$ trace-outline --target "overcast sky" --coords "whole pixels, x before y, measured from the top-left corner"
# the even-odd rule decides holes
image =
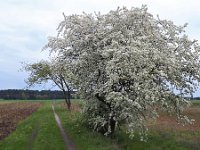
[[[34,62],[48,58],[48,52],[41,52],[42,47],[47,43],[48,36],[56,36],[56,29],[59,23],[63,18],[62,14],[63,12],[67,15],[74,14],[79,14],[83,12],[90,13],[97,12],[106,13],[118,7],[127,6],[128,8],[133,7],[141,7],[142,3],[148,5],[149,12],[156,16],[158,13],[161,19],[171,20],[178,25],[182,25],[187,22],[189,24],[186,29],[187,33],[191,39],[196,39],[200,41],[200,1],[196,0],[0,0],[0,89],[21,89],[26,87],[24,80],[28,75],[24,72],[20,72],[21,62]],[[200,96],[200,92],[194,94]]]

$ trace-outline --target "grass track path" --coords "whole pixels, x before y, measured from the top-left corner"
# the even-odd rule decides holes
[[[42,106],[35,112],[30,116],[24,120],[23,120],[18,124],[16,129],[14,132],[4,139],[0,141],[0,150],[66,150],[66,147],[62,136],[55,120],[54,114],[53,114],[51,106],[52,106],[51,102],[44,102]]]
[[[67,149],[68,150],[76,150],[74,143],[70,138],[66,131],[64,129],[61,122],[59,117],[55,111],[54,106],[53,104],[52,107],[52,108],[56,122],[59,128],[65,144]]]

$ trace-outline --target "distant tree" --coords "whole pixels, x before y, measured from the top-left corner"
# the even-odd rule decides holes
[[[135,131],[139,132],[143,135],[146,135],[146,129],[145,122],[150,118],[156,119],[159,115],[157,109],[165,110],[170,113],[175,112],[178,119],[187,122],[191,122],[186,116],[182,115],[182,111],[187,107],[189,102],[183,98],[185,95],[192,94],[195,90],[200,80],[200,48],[196,41],[190,40],[184,33],[185,26],[176,26],[172,21],[162,20],[148,13],[146,5],[141,8],[119,8],[104,15],[99,13],[94,15],[85,13],[81,15],[64,16],[64,21],[61,22],[58,29],[58,36],[49,38],[49,42],[47,46],[52,51],[59,52],[60,60],[69,61],[73,68],[73,72],[78,80],[78,84],[87,101],[85,112],[89,124],[93,126],[95,130],[103,132],[106,135],[112,135],[119,125],[127,125],[127,131],[132,137]]]
[[[60,91],[56,91],[44,90],[40,91],[36,90],[31,90],[15,89],[9,89],[7,90],[0,90],[0,99],[8,99],[12,100],[16,99],[19,100],[24,99],[28,100],[41,99],[39,100],[44,99],[64,99],[64,97],[62,93],[64,92]]]
[[[64,64],[55,59],[50,60],[52,61],[41,61],[37,63],[30,64],[26,64],[24,67],[25,71],[30,72],[28,79],[27,78],[26,83],[30,86],[32,86],[36,84],[41,84],[51,81],[63,92],[68,109],[70,109],[71,105],[71,93],[73,89],[73,85],[72,82],[73,78],[73,74],[69,71],[69,67],[66,63]]]

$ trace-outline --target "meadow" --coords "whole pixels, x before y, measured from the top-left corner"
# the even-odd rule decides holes
[[[133,149],[142,150],[196,150],[200,149],[200,101],[194,101],[192,107],[188,109],[185,113],[190,117],[195,119],[195,124],[188,126],[184,126],[177,124],[175,118],[164,114],[163,113],[157,122],[152,122],[148,124],[149,128],[149,133],[147,142],[142,142],[139,140],[139,136],[136,135],[133,139],[130,139],[128,135],[122,129],[117,132],[116,133],[113,138],[106,137],[102,135],[92,131],[92,129],[88,129],[83,116],[80,111],[83,104],[82,100],[73,100],[72,111],[67,111],[66,106],[63,101],[49,101],[19,101],[18,105],[25,110],[24,106],[30,109],[29,107],[37,104],[38,106],[37,110],[17,121],[16,122],[16,126],[9,135],[1,139],[0,144],[0,150],[62,150],[66,149],[65,144],[55,120],[51,106],[54,104],[55,110],[60,118],[62,123],[63,127],[73,141],[75,145],[77,150],[135,150]],[[8,101],[0,100],[0,107],[4,105],[9,106],[13,106],[8,109],[14,110],[10,108],[17,108],[15,106],[17,101]],[[20,116],[19,112],[17,116]],[[4,128],[1,125],[0,128]],[[1,123],[3,121],[0,119]]]

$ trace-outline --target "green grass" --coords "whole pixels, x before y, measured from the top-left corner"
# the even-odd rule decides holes
[[[51,107],[51,103],[44,103],[44,105],[36,112],[34,114],[18,124],[16,131],[14,132],[9,136],[0,142],[0,150],[51,150],[63,150],[65,149],[63,140],[60,134],[60,132],[56,124],[53,113]]]
[[[118,142],[123,148],[123,150],[134,150],[132,149],[141,150],[188,150],[188,148],[182,145],[182,143],[177,142],[174,137],[170,133],[161,131],[161,132],[150,131],[148,135],[148,139],[147,142],[140,141],[140,139],[138,135],[134,135],[136,136],[132,139],[129,138],[128,135],[123,132],[119,132],[116,137],[118,141]]]
[[[191,100],[191,102],[200,103],[200,100]]]
[[[147,142],[144,142],[140,141],[139,136],[137,135],[131,140],[127,134],[126,135],[124,131],[118,131],[113,139],[108,138],[101,135],[92,131],[92,130],[88,129],[83,125],[81,121],[83,118],[79,112],[73,113],[75,112],[69,112],[65,109],[57,105],[56,110],[60,117],[65,129],[69,132],[69,134],[75,142],[76,146],[77,146],[78,150],[113,150],[117,149],[122,150],[134,150],[132,149],[141,150],[184,150],[195,149],[198,145],[192,147],[191,143],[187,143],[186,140],[184,145],[183,141],[184,140],[180,141],[177,139],[189,137],[191,136],[191,138],[195,137],[191,132],[185,132],[185,134],[184,135],[182,131],[172,131],[174,132],[167,130],[150,130],[149,133]],[[196,138],[199,134],[197,132]]]
[[[131,140],[128,136],[123,130],[117,132],[113,139],[104,136],[95,132],[88,128],[83,124],[82,120],[84,119],[80,112],[70,112],[66,110],[66,108],[56,105],[55,109],[60,118],[64,128],[68,133],[71,138],[74,142],[78,150],[190,150],[194,150],[200,147],[199,141],[195,141],[192,139],[198,139],[200,136],[200,132],[182,131],[158,130],[150,129],[148,138],[148,142],[141,142],[138,135],[137,135]],[[64,150],[65,148],[64,143],[59,130],[56,124],[53,113],[51,107],[51,100],[47,101],[43,101],[43,106],[36,112],[34,114],[18,124],[16,131],[2,141],[0,141],[0,150],[60,150]],[[73,100],[72,102],[79,105],[83,106],[84,102],[81,100]],[[56,104],[58,104],[64,101],[57,101]]]
[[[197,106],[200,107],[200,100],[192,100],[191,103],[192,101],[192,106],[195,107]]]
[[[121,150],[117,144],[116,145],[116,141],[106,137],[91,130],[86,128],[85,126],[81,124],[81,120],[82,118],[80,113],[78,112],[71,112],[67,111],[62,107],[57,106],[56,108],[56,112],[57,112],[62,122],[63,126],[73,140],[77,148],[77,150]]]

